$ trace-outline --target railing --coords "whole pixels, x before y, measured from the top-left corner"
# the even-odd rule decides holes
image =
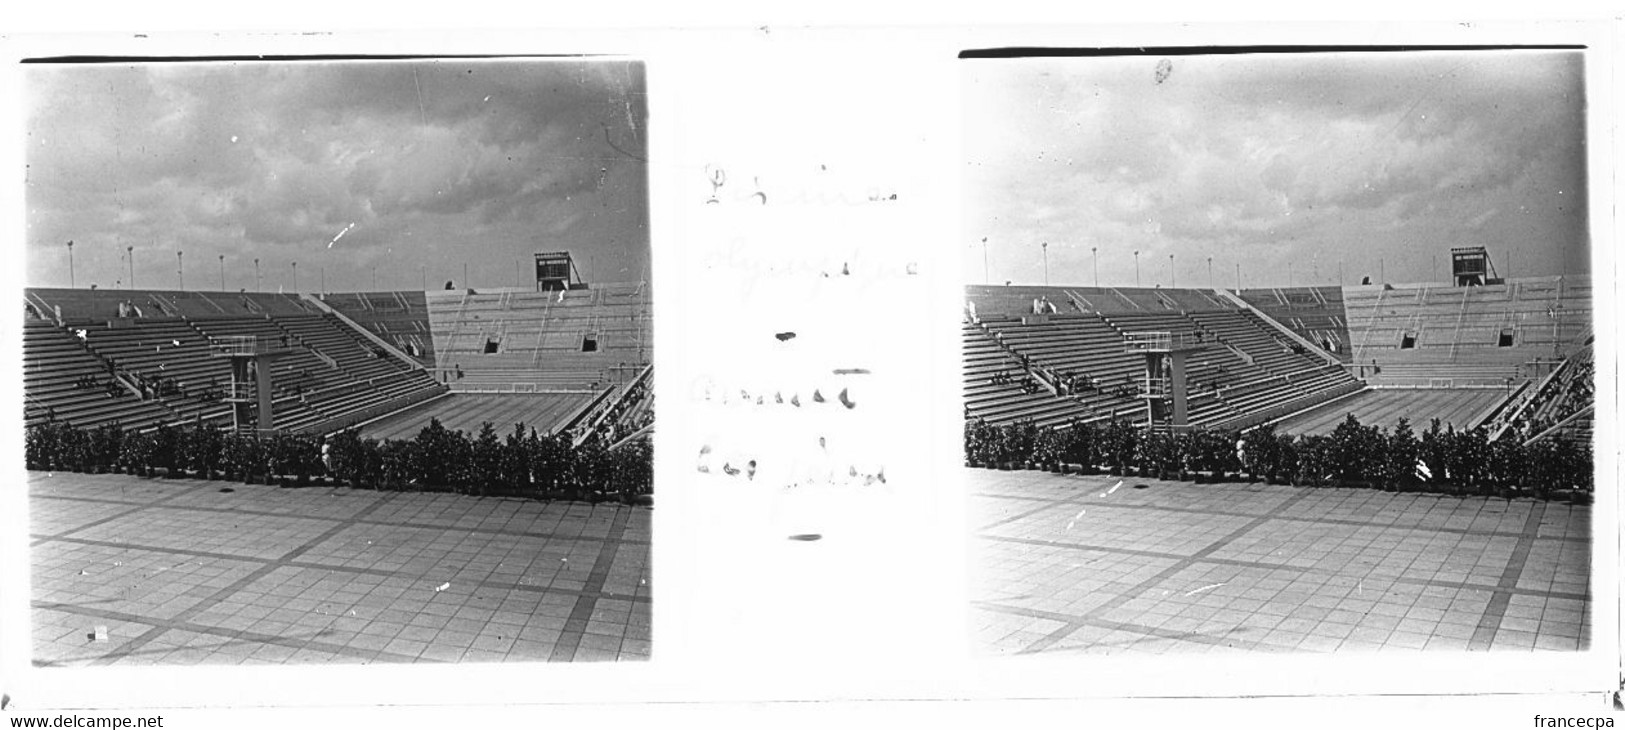
[[[258,353],[257,336],[251,335],[224,335],[210,338],[210,348],[216,355],[254,355]]]
[[[1178,349],[1193,349],[1205,344],[1205,338],[1197,333],[1158,331],[1154,332],[1125,332],[1125,352],[1168,351]]]
[[[247,400],[251,401],[257,399],[257,384],[249,382],[230,382],[225,384],[222,390],[223,395],[226,400]]]

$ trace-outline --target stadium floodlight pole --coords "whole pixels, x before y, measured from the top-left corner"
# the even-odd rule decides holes
[[[1140,287],[1140,281],[1139,256],[1140,252],[1137,250],[1133,251],[1135,266],[1135,277],[1136,287]]]
[[[297,262],[291,262],[292,276],[292,288],[294,292],[298,292],[297,269]]]
[[[426,267],[420,264],[420,283],[424,291],[427,291],[426,276]]]
[[[328,292],[325,283],[325,266],[321,267],[319,267],[320,277],[320,293],[324,295]]]
[[[70,271],[70,288],[74,288],[76,285],[74,275],[74,268],[72,251],[74,243],[71,239],[66,242],[69,267]]]
[[[262,292],[262,277],[259,258],[254,259],[256,282],[256,293]]]
[[[133,261],[133,245],[129,245],[127,248],[127,259],[129,266],[129,273],[130,289],[134,290]]]
[[[1207,257],[1209,279],[1208,286],[1210,289],[1214,287],[1213,273],[1213,269],[1212,265],[1213,261],[1213,257],[1211,255]]]
[[[177,265],[178,287],[179,291],[184,291],[183,251],[177,250]]]
[[[1049,279],[1047,259],[1047,248],[1048,244],[1047,241],[1040,244],[1043,252],[1044,274],[1045,287],[1049,285]]]
[[[1241,284],[1241,278],[1240,267],[1239,262],[1235,264],[1236,272],[1236,291],[1238,295],[1242,287]]]
[[[226,290],[224,268],[224,257],[223,253],[218,255],[220,271],[220,289],[223,293]]]
[[[1177,276],[1174,261],[1174,254],[1170,253],[1169,255],[1170,265],[1170,288],[1177,288]]]
[[[1091,246],[1091,251],[1093,258],[1094,284],[1097,289],[1099,285],[1098,272],[1098,247]]]
[[[463,286],[465,289],[469,288],[468,273],[468,266],[466,261],[462,263],[463,273]]]

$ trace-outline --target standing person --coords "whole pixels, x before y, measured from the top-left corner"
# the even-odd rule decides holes
[[[331,443],[325,435],[322,439],[320,450],[320,457],[325,472],[330,475],[332,474]]]

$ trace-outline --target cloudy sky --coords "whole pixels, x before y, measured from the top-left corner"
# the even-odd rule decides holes
[[[1133,285],[1137,249],[1142,284],[1193,286],[1213,285],[1234,287],[1239,264],[1244,286],[1336,284],[1340,263],[1346,285],[1385,270],[1389,282],[1448,281],[1450,246],[1484,245],[1502,275],[1528,276],[1587,272],[1583,65],[1578,52],[1379,53],[974,60],[963,62],[966,166],[962,260],[967,281],[983,282],[985,235],[988,280],[1043,283],[1042,242],[1048,242],[1050,282],[1091,285],[1097,246],[1101,285]]]
[[[379,289],[438,288],[451,279],[462,285],[464,263],[473,286],[514,286],[536,251],[570,250],[589,281],[636,281],[645,277],[648,255],[645,99],[643,67],[626,61],[495,61],[252,62],[28,67],[27,72],[27,278],[29,285],[64,286],[70,281],[66,242],[72,240],[77,285],[128,286],[127,247],[133,246],[134,282],[141,288],[177,287],[177,252],[181,252],[186,288],[220,289],[223,254],[226,286],[231,291],[256,287],[253,259],[259,258],[265,291],[301,289],[358,290]]]

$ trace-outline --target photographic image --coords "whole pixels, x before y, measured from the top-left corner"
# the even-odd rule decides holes
[[[322,58],[167,60],[36,59],[23,66],[26,233],[23,340],[32,648],[35,666],[565,662],[641,661],[650,658],[653,367],[645,73],[642,61],[612,58]]]
[[[1222,47],[1083,51],[1034,56],[968,52],[960,58],[964,144],[961,243],[965,478],[971,501],[973,644],[982,655],[1115,655],[1277,652],[1577,652],[1591,648],[1594,377],[1584,54],[1577,50],[1228,49]]]

